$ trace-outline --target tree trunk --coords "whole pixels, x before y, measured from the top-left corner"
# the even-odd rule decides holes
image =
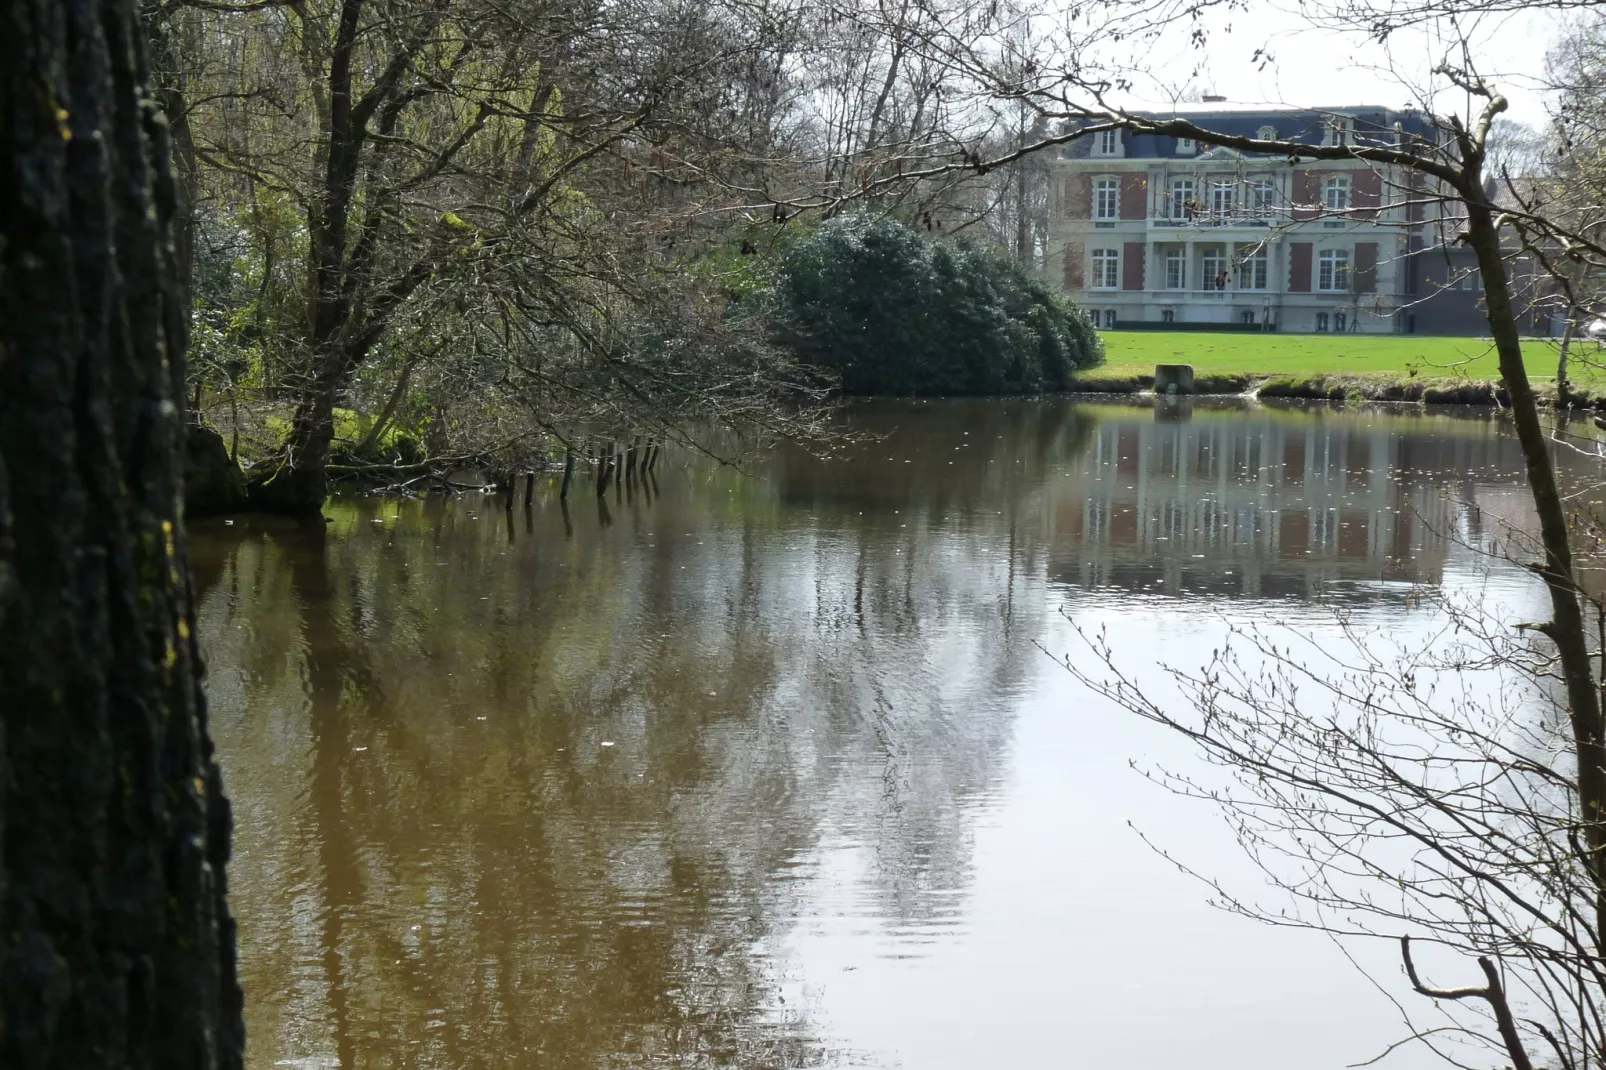
[[[280,464],[272,471],[253,476],[248,485],[251,507],[262,511],[293,516],[307,516],[319,511],[328,493],[327,470],[334,435],[333,412],[336,388],[327,375],[322,375],[308,387],[293,416],[290,433]]]
[[[1562,338],[1559,346],[1557,372],[1557,378],[1558,398],[1564,400],[1570,392],[1567,387],[1568,379],[1568,362],[1570,346],[1574,334],[1575,322],[1570,314],[1567,319]]]
[[[133,0],[10,0],[0,13],[0,435],[0,901],[0,1067],[238,1068],[244,1043],[233,931],[224,893],[231,820],[208,732],[181,513],[184,355],[188,317],[172,239],[177,201],[164,122],[143,107],[146,68]]]
[[[1552,619],[1543,629],[1557,648],[1560,672],[1566,691],[1576,751],[1579,806],[1590,871],[1596,888],[1596,949],[1606,951],[1606,744],[1602,731],[1600,698],[1590,662],[1588,638],[1571,555],[1566,508],[1558,490],[1552,457],[1523,360],[1519,335],[1494,212],[1477,182],[1469,180],[1465,196],[1468,212],[1468,239],[1476,255],[1484,283],[1487,314],[1539,524],[1545,559],[1538,566],[1549,591]]]

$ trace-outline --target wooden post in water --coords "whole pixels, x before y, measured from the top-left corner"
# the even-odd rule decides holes
[[[626,452],[625,477],[627,482],[633,481],[636,470],[638,455],[639,436],[634,436]]]
[[[536,481],[536,475],[532,470],[527,476],[525,491],[523,502],[525,508],[528,509],[532,507]]]
[[[604,497],[614,473],[613,444],[610,440],[606,445],[602,458],[601,469],[598,476],[596,494],[599,499]]]
[[[566,501],[572,481],[574,466],[574,455],[572,446],[566,447],[564,468],[560,491],[560,501]]]

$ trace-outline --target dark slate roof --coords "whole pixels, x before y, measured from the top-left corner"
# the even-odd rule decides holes
[[[1393,144],[1396,122],[1407,136],[1431,137],[1431,126],[1425,116],[1417,110],[1396,110],[1375,106],[1296,109],[1230,107],[1213,110],[1208,107],[1186,106],[1173,111],[1132,112],[1135,117],[1154,119],[1185,118],[1204,128],[1232,136],[1255,137],[1264,125],[1276,128],[1278,138],[1316,145],[1322,141],[1327,120],[1339,116],[1352,119],[1355,144]],[[1178,154],[1175,137],[1123,134],[1126,159],[1190,159],[1195,155]],[[1067,158],[1091,157],[1092,138],[1068,142],[1063,155]],[[1067,125],[1096,125],[1091,121]]]

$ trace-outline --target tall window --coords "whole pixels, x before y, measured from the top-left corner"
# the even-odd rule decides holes
[[[1244,290],[1264,290],[1268,288],[1269,273],[1268,266],[1269,262],[1267,249],[1264,245],[1240,247],[1238,270],[1238,288]]]
[[[1353,121],[1346,117],[1333,117],[1325,122],[1323,144],[1329,146],[1349,145],[1353,143]]]
[[[1347,317],[1346,313],[1342,311],[1334,312],[1333,321],[1333,328],[1335,332],[1340,333],[1344,332],[1347,327]]]
[[[1117,179],[1106,178],[1095,181],[1094,218],[1100,220],[1115,220],[1119,214],[1119,188]]]
[[[1187,254],[1185,249],[1179,248],[1173,248],[1167,251],[1165,259],[1166,281],[1166,289],[1187,289]]]
[[[1332,292],[1348,292],[1350,281],[1350,255],[1348,250],[1330,249],[1319,253],[1317,290]]]
[[[1175,322],[1175,311],[1171,309],[1163,309],[1161,315],[1161,321],[1168,323]]]
[[[1336,176],[1327,179],[1324,185],[1324,209],[1331,214],[1340,214],[1347,211],[1351,204],[1351,185],[1348,177]],[[1341,219],[1327,220],[1326,225],[1330,227],[1341,227],[1345,222]]]
[[[1329,330],[1329,315],[1325,312],[1318,312],[1316,315],[1316,331],[1324,333]]]
[[[1227,262],[1224,251],[1218,248],[1207,248],[1201,255],[1201,275],[1203,288],[1207,290],[1226,290],[1228,281]]]
[[[1274,181],[1268,178],[1259,178],[1252,181],[1249,188],[1249,204],[1256,214],[1262,216],[1269,214],[1276,203],[1276,191]]]
[[[1119,252],[1115,249],[1095,249],[1092,254],[1092,288],[1114,289],[1119,287]]]
[[[1094,143],[1094,155],[1103,156],[1120,156],[1120,130],[1105,130],[1097,133]]]
[[[1106,330],[1113,330],[1116,328],[1117,314],[1117,310],[1113,309],[1107,309],[1104,313],[1104,326]]]
[[[1234,191],[1234,182],[1217,182],[1212,184],[1211,191],[1211,214],[1218,221],[1223,221],[1229,218],[1233,213]]]
[[[1192,179],[1175,179],[1171,185],[1171,199],[1170,210],[1171,218],[1180,220],[1192,218],[1194,203],[1194,193],[1195,187]]]

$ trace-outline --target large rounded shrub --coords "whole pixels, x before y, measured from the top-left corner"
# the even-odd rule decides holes
[[[894,219],[863,212],[831,219],[794,244],[784,254],[780,284],[781,312],[795,346],[808,358],[833,370],[849,394],[996,394],[1050,391],[1066,388],[1074,371],[1102,361],[1102,344],[1087,315],[1010,260],[981,246],[933,240]]]

